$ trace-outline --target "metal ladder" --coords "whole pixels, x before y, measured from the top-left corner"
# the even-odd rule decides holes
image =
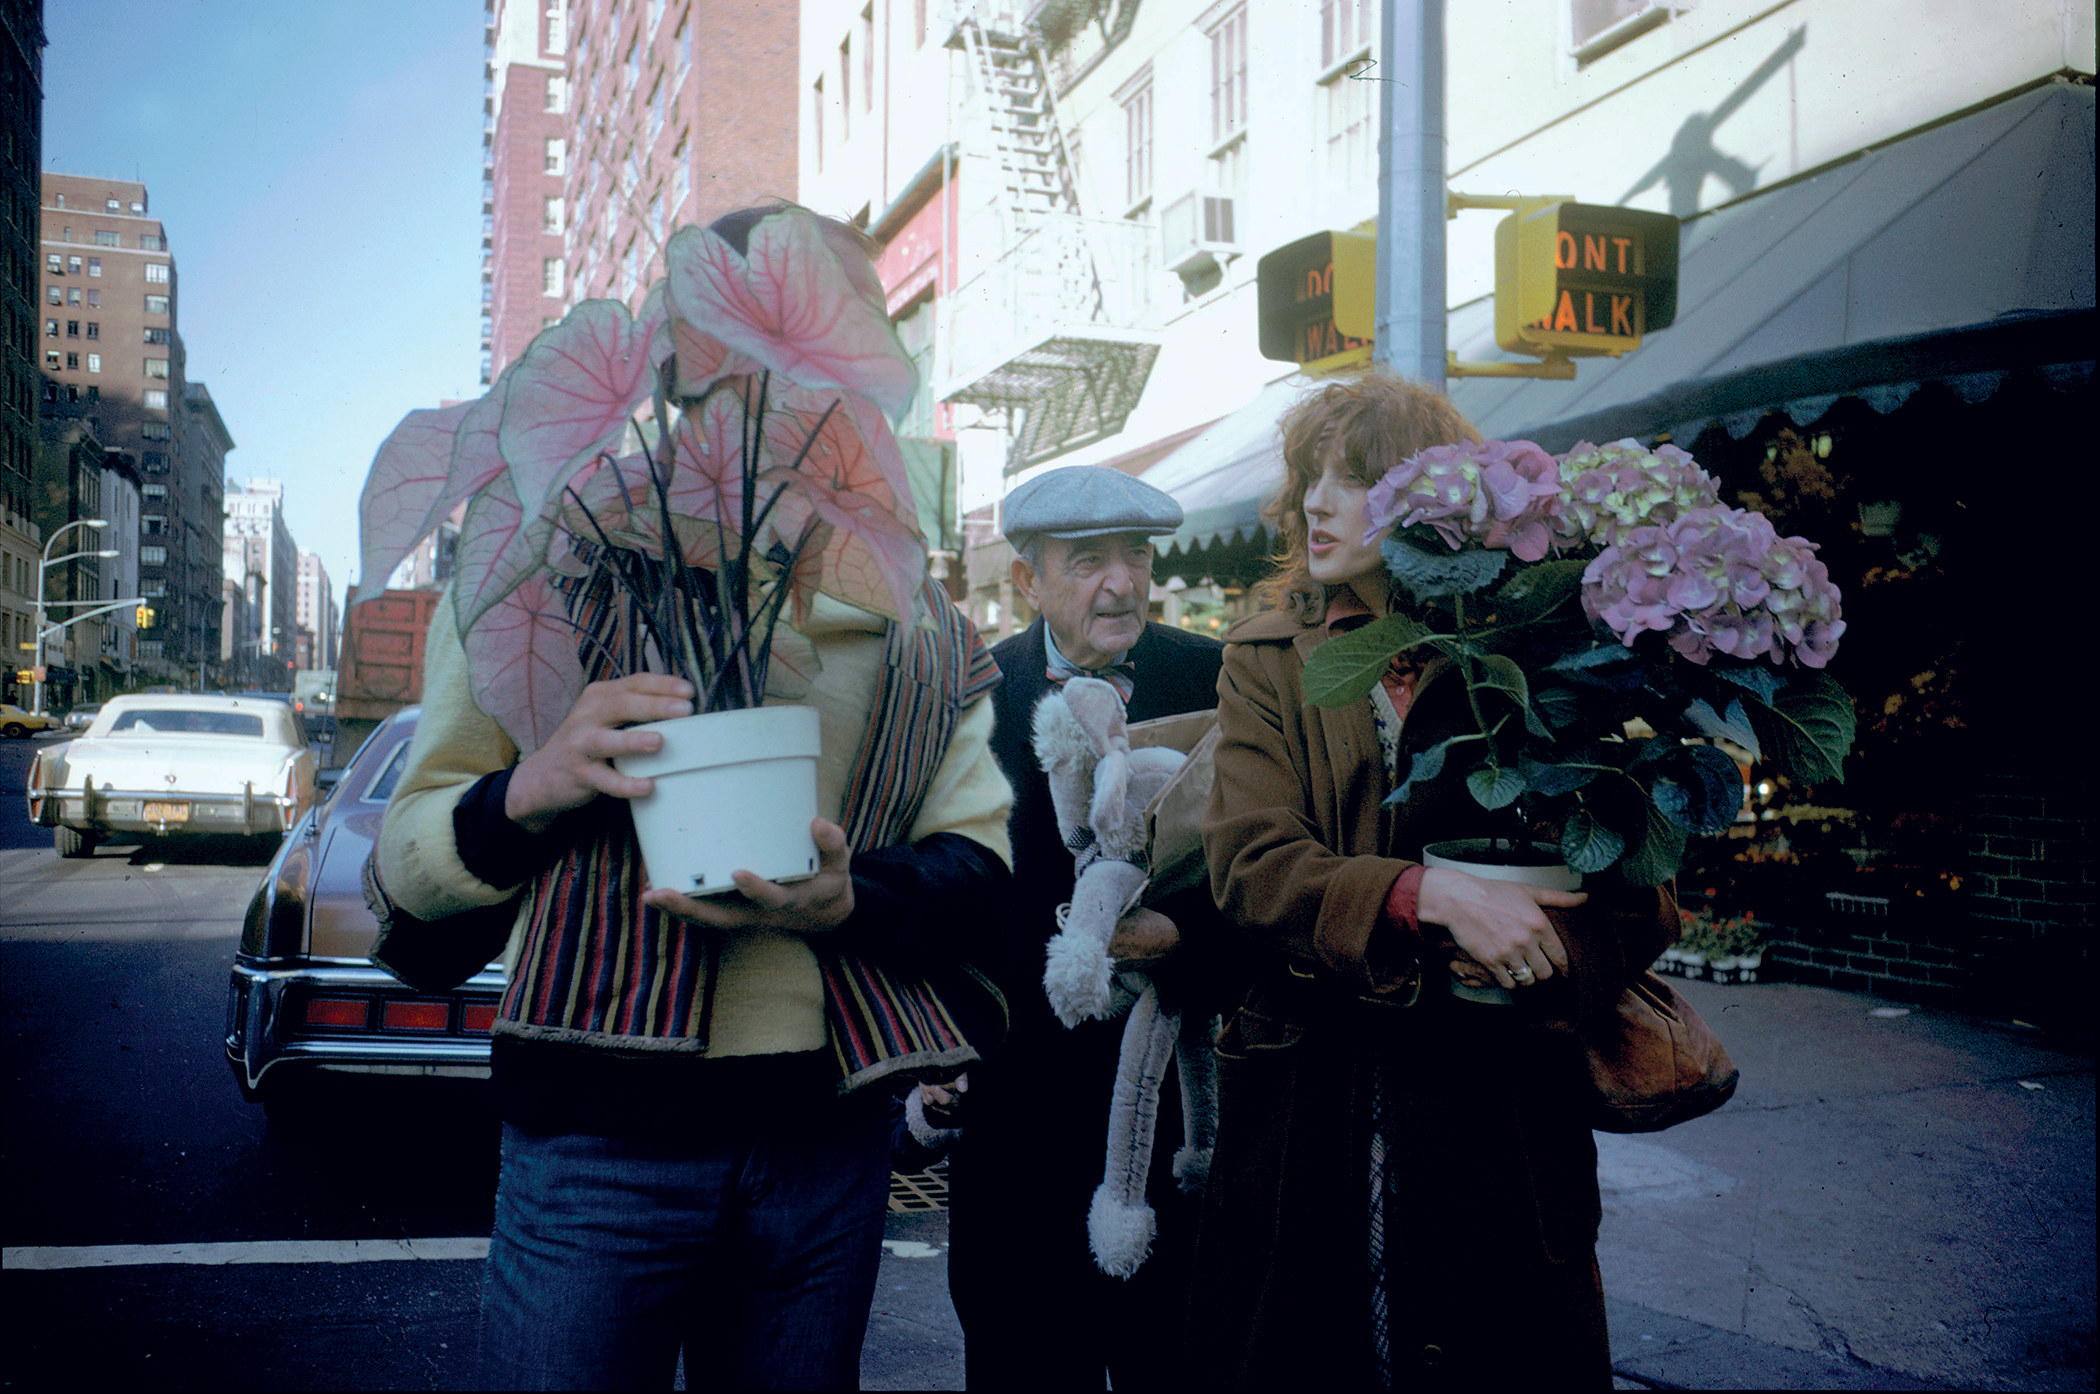
[[[956,31],[977,75],[998,152],[1003,190],[1002,209],[1009,246],[1051,214],[1081,211],[1069,155],[1039,34],[1019,21],[1011,11],[998,10],[985,19],[974,5],[959,16]]]

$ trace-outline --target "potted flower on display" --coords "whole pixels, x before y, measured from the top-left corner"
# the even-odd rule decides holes
[[[1502,829],[1475,847],[1436,845],[1428,854],[1468,864],[1548,861],[1547,876],[1617,871],[1632,885],[1660,885],[1679,870],[1689,833],[1720,833],[1735,819],[1743,798],[1741,768],[1724,743],[1796,780],[1838,780],[1855,731],[1851,701],[1824,670],[1844,629],[1837,590],[1807,539],[1778,536],[1762,515],[1722,505],[1717,482],[1683,451],[1666,444],[1651,451],[1630,440],[1553,456],[1528,441],[1448,445],[1422,452],[1387,473],[1366,498],[1367,539],[1390,527],[1382,549],[1392,576],[1417,604],[1414,614],[1390,614],[1321,646],[1306,665],[1307,700],[1334,707],[1362,700],[1396,654],[1421,648],[1446,657],[1464,684],[1470,728],[1419,752],[1388,802],[1404,802],[1421,782],[1458,779]]]
[[[900,415],[917,387],[917,372],[890,324],[882,290],[852,230],[789,205],[680,229],[666,246],[666,279],[649,290],[636,317],[618,300],[587,300],[541,334],[480,400],[408,414],[379,450],[361,502],[361,589],[375,593],[398,562],[463,504],[449,610],[459,628],[475,700],[524,754],[547,741],[589,681],[651,671],[686,677],[697,691],[696,715],[653,725],[666,737],[658,754],[619,762],[625,772],[655,777],[656,792],[631,804],[651,883],[707,894],[733,889],[733,868],[787,881],[814,871],[816,711],[793,704],[816,678],[814,649],[796,630],[819,592],[892,620],[912,621],[920,607],[926,556],[904,461],[884,414]],[[634,618],[609,630],[601,621],[609,606]]]

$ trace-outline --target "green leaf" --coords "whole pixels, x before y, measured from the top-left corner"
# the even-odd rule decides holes
[[[1602,871],[1618,859],[1625,849],[1625,840],[1595,818],[1587,809],[1577,808],[1565,824],[1561,841],[1561,851],[1568,865],[1575,870],[1586,874]]]
[[[1504,569],[1510,556],[1506,551],[1474,548],[1453,552],[1431,552],[1401,538],[1392,536],[1382,545],[1382,552],[1392,575],[1419,601],[1440,597],[1472,594],[1494,581]]]
[[[1621,862],[1621,872],[1628,883],[1638,886],[1660,885],[1676,874],[1681,864],[1686,842],[1686,832],[1657,809],[1652,802],[1644,801],[1646,808],[1645,824],[1639,847]]]
[[[1578,559],[1556,559],[1522,566],[1496,593],[1492,601],[1495,616],[1499,622],[1507,624],[1527,623],[1545,615],[1579,593],[1582,575],[1588,563]]]
[[[1495,654],[1482,657],[1478,660],[1485,675],[1476,685],[1506,692],[1515,698],[1522,711],[1526,728],[1530,733],[1542,738],[1551,739],[1551,733],[1531,706],[1528,680],[1521,667],[1512,659],[1504,655]]]
[[[1421,751],[1414,755],[1407,778],[1384,801],[1385,807],[1395,807],[1405,802],[1417,781],[1432,781],[1442,773],[1451,747],[1469,742],[1485,740],[1478,732],[1453,737]]]
[[[1725,714],[1717,713],[1711,704],[1703,699],[1695,699],[1686,709],[1686,717],[1704,735],[1729,740],[1749,753],[1753,760],[1760,758],[1760,745],[1740,698],[1730,701]]]
[[[1316,649],[1305,666],[1303,682],[1308,703],[1327,708],[1344,707],[1364,698],[1387,668],[1393,656],[1419,644],[1444,638],[1405,616],[1388,615],[1347,633],[1334,637]]]
[[[1753,692],[1760,698],[1769,703],[1783,684],[1778,674],[1768,666],[1761,664],[1737,662],[1722,663],[1717,661],[1709,668],[1716,676]]]
[[[1578,764],[1551,764],[1535,761],[1527,757],[1521,763],[1520,768],[1528,790],[1543,797],[1552,797],[1569,793],[1589,783],[1601,770],[1599,766]]]
[[[1705,834],[1720,833],[1732,825],[1742,805],[1743,787],[1741,767],[1727,753],[1712,745],[1697,744],[1681,747],[1673,763],[1686,777],[1692,797],[1685,824],[1689,831]]]
[[[1769,705],[1759,701],[1750,706],[1750,719],[1762,739],[1765,755],[1785,774],[1812,782],[1843,782],[1843,763],[1856,735],[1856,718],[1850,697],[1824,672],[1792,677]]]
[[[1484,808],[1491,810],[1503,808],[1520,796],[1525,790],[1525,780],[1518,770],[1507,767],[1482,766],[1468,775],[1467,786],[1476,801]]]

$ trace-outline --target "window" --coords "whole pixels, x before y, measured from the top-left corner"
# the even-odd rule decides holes
[[[169,311],[169,297],[162,295],[146,295],[144,299],[145,313],[159,315],[167,315]]]
[[[167,558],[167,550],[165,546],[159,545],[141,545],[139,559],[142,566],[162,566],[166,564]]]
[[[98,374],[101,370],[101,356],[97,353],[88,353],[87,358],[87,371]]]
[[[543,199],[543,232],[551,234],[561,234],[564,230],[564,207],[561,195],[545,195]]]
[[[928,0],[914,0],[915,48],[923,48],[928,38]]]
[[[146,358],[144,362],[144,375],[150,379],[166,379],[169,375],[169,360],[165,358]]]
[[[559,175],[565,174],[565,144],[562,137],[546,137],[544,149],[544,173]]]
[[[1374,97],[1375,83],[1350,79],[1346,69],[1325,81],[1323,96],[1325,110],[1326,176],[1332,187],[1341,188],[1375,180],[1377,143],[1372,122],[1378,105]]]
[[[154,234],[141,234],[139,240],[139,246],[141,250],[152,251],[166,251],[166,245],[164,237]]]
[[[565,77],[558,74],[549,76],[543,102],[543,110],[550,113],[560,113],[566,111],[567,86]]]
[[[149,283],[166,284],[170,279],[170,266],[166,263],[154,263],[148,262],[145,267],[145,280]]]
[[[1323,71],[1365,55],[1371,40],[1375,13],[1372,0],[1322,0],[1320,13],[1321,33],[1321,67]]]
[[[1611,30],[1634,17],[1653,13],[1659,19],[1664,8],[1652,0],[1571,0],[1570,9],[1573,46],[1579,51]],[[1628,30],[1639,30],[1647,25],[1627,25]]]
[[[102,273],[102,265],[100,257],[89,257],[87,261],[87,274],[91,277],[100,277]]]
[[[862,108],[863,112],[872,110],[872,94],[874,83],[874,14],[872,3],[862,11],[859,22],[862,53],[862,82],[861,86]]]
[[[59,254],[47,254],[47,274],[60,275],[65,274],[63,257]]]
[[[99,230],[95,232],[94,239],[97,245],[109,247],[116,247],[121,246],[119,234],[113,231],[105,231]]]
[[[159,484],[146,484],[141,487],[141,497],[143,501],[155,503],[164,502],[167,496],[167,486]]]
[[[97,289],[91,289],[86,292],[86,307],[91,308],[99,308],[101,304],[101,291]],[[69,287],[69,303],[79,304],[77,289]]]
[[[545,51],[549,54],[563,54],[567,49],[566,19],[563,5],[557,1],[547,5],[545,10],[546,30]]]
[[[58,337],[60,321],[54,318],[45,320],[45,331],[46,337]]]
[[[160,660],[163,655],[163,642],[158,640],[143,640],[138,643],[138,651],[141,659]]]
[[[150,327],[143,330],[143,341],[148,344],[163,345],[170,343],[171,339],[171,332],[168,328]]]
[[[142,533],[148,536],[159,536],[166,535],[168,530],[166,516],[161,514],[146,514],[141,517]]]
[[[1126,175],[1125,202],[1129,205],[1139,204],[1150,195],[1152,180],[1152,90],[1148,74],[1143,84],[1123,100],[1126,140]]]
[[[66,338],[80,338],[80,320],[66,320]]]
[[[62,364],[62,354],[56,350],[47,350],[45,356],[45,367],[50,370],[58,370]],[[55,396],[48,391],[51,385],[47,384],[47,400],[55,400]]]
[[[816,167],[819,173],[823,171],[825,94],[823,76],[815,78],[813,86],[813,103],[812,136],[816,159]]]
[[[651,88],[648,100],[649,112],[648,139],[653,143],[660,134],[664,124],[664,95],[667,83],[664,75],[659,73]]]
[[[116,214],[122,212],[122,206],[119,200],[112,198],[106,199],[106,212]]]
[[[148,473],[164,473],[168,470],[167,458],[164,452],[150,450],[141,452],[141,468]]]
[[[640,74],[643,47],[638,33],[635,39],[631,41],[624,61],[625,75],[625,86],[630,93],[638,86]]]
[[[1241,7],[1210,33],[1211,80],[1210,107],[1212,144],[1221,143],[1241,130],[1247,122],[1247,11]]]
[[[63,304],[64,296],[62,288],[56,285],[51,285],[46,287],[46,299],[49,304],[56,305]]]
[[[82,273],[82,259],[77,256],[67,256],[66,261],[66,273],[72,275],[78,275]]]
[[[671,215],[674,220],[682,214],[690,192],[690,181],[689,164],[683,157],[684,142],[681,138],[679,151],[673,156],[676,161],[672,181],[672,196]]]
[[[85,327],[85,337],[89,339],[99,339],[99,322],[93,321],[88,321]]]
[[[166,410],[168,406],[168,392],[163,389],[146,389],[143,394],[143,404],[147,409]]]
[[[146,598],[163,598],[167,593],[167,584],[165,578],[159,577],[145,579],[141,581],[141,595]]]
[[[147,421],[140,424],[140,438],[151,441],[165,441],[171,439],[171,428],[168,422]]]
[[[840,75],[839,93],[841,101],[841,111],[840,134],[842,143],[850,140],[851,120],[852,64],[851,39],[850,35],[842,41],[839,49]]]
[[[543,296],[558,297],[563,294],[564,266],[563,261],[556,257],[543,258]]]
[[[130,212],[135,216],[144,216],[146,211],[146,207],[143,201],[132,201],[130,204]]]
[[[89,385],[84,390],[85,400],[91,403],[99,402],[99,385]],[[99,371],[99,355],[89,354],[90,371]],[[100,427],[98,422],[90,420],[91,427],[99,431]]]

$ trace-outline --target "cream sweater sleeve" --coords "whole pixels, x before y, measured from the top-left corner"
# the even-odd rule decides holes
[[[938,832],[952,832],[981,843],[1011,867],[1012,857],[1007,822],[1013,799],[1012,790],[990,747],[994,703],[981,697],[963,711],[907,840],[914,842]]]
[[[387,806],[377,850],[379,874],[389,896],[408,913],[422,919],[436,919],[500,903],[516,894],[518,887],[492,887],[471,875],[459,859],[452,814],[461,797],[479,778],[513,765],[519,753],[498,725],[474,704],[449,590],[434,612],[426,641],[422,710],[405,769]]]

